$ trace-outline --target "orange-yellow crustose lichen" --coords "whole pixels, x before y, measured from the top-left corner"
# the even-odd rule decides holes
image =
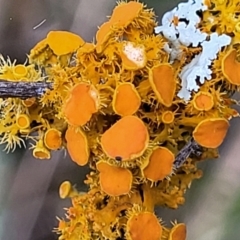
[[[184,223],[179,223],[181,224],[175,224],[171,230],[170,231],[169,236],[169,240],[186,240],[187,235],[186,226]]]
[[[130,83],[123,83],[116,87],[115,92],[113,96],[113,102],[112,100],[113,109],[115,112],[117,114],[121,116],[134,115],[132,114],[136,113],[139,108],[141,104],[141,99],[134,85]]]
[[[154,29],[157,25],[155,13],[139,1],[119,2],[106,22],[101,25],[96,33],[96,42],[86,42],[78,35],[64,31],[52,31],[30,51],[28,59],[30,65],[20,64],[0,57],[0,78],[9,81],[46,81],[52,83],[54,89],[49,89],[39,98],[18,99],[8,98],[0,101],[0,143],[6,145],[5,150],[10,151],[24,144],[24,138],[32,140],[33,156],[38,159],[50,159],[53,152],[59,149],[66,149],[71,158],[79,167],[87,165],[91,168],[85,182],[89,188],[88,193],[78,192],[69,181],[64,181],[59,190],[60,198],[71,198],[72,206],[68,208],[65,220],[59,218],[59,224],[55,231],[60,235],[58,240],[67,239],[93,240],[98,239],[141,239],[186,240],[186,226],[182,223],[176,223],[169,229],[157,217],[154,211],[156,206],[168,207],[174,209],[185,203],[184,195],[194,179],[199,179],[203,172],[197,168],[197,163],[204,159],[218,156],[217,149],[223,142],[227,134],[230,119],[240,115],[232,106],[238,102],[231,98],[232,90],[239,90],[239,14],[228,14],[240,12],[239,5],[232,1],[221,1],[211,0],[202,2],[194,1],[191,7],[198,6],[202,15],[201,19],[195,10],[189,14],[189,19],[178,17],[185,8],[179,8],[175,15],[162,23],[180,31],[173,35],[162,26],[162,34],[155,34]],[[176,163],[180,150],[192,139],[196,142],[201,150],[198,156],[190,155],[178,165]],[[213,57],[205,59],[207,47],[215,48],[220,38],[229,43],[220,48]],[[184,33],[190,31],[191,39],[187,39],[181,30],[181,25],[185,26]],[[180,89],[190,98],[180,98]],[[206,71],[206,79],[202,79],[202,70]],[[200,65],[209,60],[210,64]],[[190,26],[196,27],[192,33]]]
[[[176,88],[176,81],[173,67],[169,64],[160,64],[156,66],[155,66],[151,69],[149,73],[149,77],[150,83],[155,94],[160,103],[161,103],[169,108],[172,104]]]
[[[22,100],[22,104],[26,107],[30,107],[36,102],[36,98],[32,97],[33,98],[28,98],[24,100]]]
[[[67,143],[67,148],[68,152],[71,157],[71,159],[79,165],[82,166],[87,164],[89,157],[89,150],[87,138],[85,134],[80,128],[76,128],[69,126],[67,130],[65,135]]]
[[[47,38],[47,43],[52,51],[57,55],[64,55],[75,52],[78,48],[84,44],[84,40],[79,36],[70,32],[64,31],[52,31],[48,33]]]
[[[44,135],[44,142],[46,147],[51,150],[55,150],[60,149],[61,145],[62,145],[62,141],[61,132],[58,130],[54,128],[49,128],[51,129],[48,129]]]
[[[111,196],[120,196],[129,193],[131,189],[133,178],[131,171],[122,167],[112,166],[108,163],[101,161],[97,163],[97,169],[100,173],[99,176],[101,189],[107,194]]]
[[[144,212],[133,215],[128,221],[127,224],[127,229],[128,235],[127,239],[132,240],[143,240],[149,238],[153,240],[157,240],[161,238],[162,234],[162,229],[160,224],[158,220],[154,214],[150,212]]]
[[[122,27],[125,27],[132,22],[136,18],[140,15],[140,11],[142,11],[143,7],[143,6],[141,3],[132,1],[127,4],[123,2],[116,7],[113,11],[113,13],[109,21],[115,25]]]
[[[214,105],[214,103],[213,96],[209,93],[207,92],[203,92],[201,91],[197,93],[194,97],[193,102],[195,109],[196,109],[200,111],[207,111],[211,110]]]
[[[30,121],[29,116],[28,116],[25,114],[21,114],[17,116],[16,121],[17,126],[21,129],[25,129],[29,127],[30,125]]]
[[[91,118],[93,113],[96,113],[98,110],[98,94],[95,88],[89,84],[85,83],[79,83],[71,90],[69,98],[66,101],[65,105],[63,109],[63,113],[66,118],[68,123],[75,126],[82,126],[88,122]]]
[[[228,127],[229,129],[229,124],[227,120],[223,118],[215,118],[211,119],[206,119],[200,122],[196,127],[193,132],[193,136],[197,143],[204,147],[211,148],[216,148],[220,146],[224,139],[227,133]]]
[[[59,188],[59,194],[60,198],[64,199],[67,198],[78,196],[79,194],[69,181],[66,181],[62,182]]]
[[[19,64],[15,66],[13,70],[13,74],[21,78],[21,79],[25,77],[26,77],[27,73],[28,75],[27,67],[25,65]]]
[[[162,118],[162,122],[166,124],[170,124],[174,122],[175,116],[173,112],[171,111],[165,111],[164,113],[163,111]]]
[[[173,170],[173,163],[175,159],[174,155],[171,151],[164,147],[157,147],[159,148],[155,148],[149,157],[147,166],[142,170],[143,172],[144,177],[151,181],[155,182],[161,180],[162,180],[171,174]]]
[[[48,150],[44,144],[42,139],[40,139],[33,148],[34,148],[33,151],[33,155],[35,158],[44,160],[45,159],[50,159],[51,157],[50,151]]]
[[[134,116],[125,116],[118,121],[102,135],[101,140],[101,145],[103,150],[109,157],[114,158],[120,156],[122,160],[130,160],[141,156],[144,152],[148,146],[149,140],[149,134],[147,128],[140,118]]]
[[[240,85],[240,64],[238,60],[237,59],[237,53],[236,49],[231,49],[224,57],[222,63],[222,71],[225,78],[232,84],[238,86]]]

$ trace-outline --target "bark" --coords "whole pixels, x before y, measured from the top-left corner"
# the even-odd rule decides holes
[[[10,98],[8,97],[15,98],[19,98],[24,99],[32,97],[40,97],[45,93],[47,89],[52,89],[52,83],[48,82],[42,82],[44,81],[38,82],[20,82],[8,81],[0,79],[0,98]]]
[[[175,160],[174,163],[175,168],[177,169],[182,166],[182,165],[190,155],[200,156],[202,154],[202,150],[200,146],[196,143],[194,139],[192,138],[179,152],[177,155]]]

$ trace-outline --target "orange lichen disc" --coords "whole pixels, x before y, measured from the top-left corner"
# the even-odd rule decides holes
[[[127,222],[127,234],[131,240],[147,240],[145,239],[157,240],[161,239],[162,233],[162,227],[154,213],[148,212],[141,212],[132,216],[131,216]]]
[[[111,23],[120,27],[125,27],[133,21],[134,19],[135,18],[139,16],[139,14],[143,8],[143,4],[142,4],[139,2],[132,1],[127,3],[123,2],[121,4],[114,8],[110,21]]]
[[[227,133],[229,127],[229,123],[226,119],[222,118],[213,118],[211,119],[206,119],[200,122],[194,130],[193,133],[193,137],[196,142],[200,145],[204,147],[211,148],[216,148],[221,145]]]
[[[132,184],[133,178],[131,171],[125,168],[109,165],[111,164],[101,161],[97,163],[97,168],[100,173],[99,176],[100,180],[100,184],[102,191],[111,196],[118,196],[122,195],[127,194],[130,192]]]
[[[50,159],[51,156],[49,151],[46,149],[40,148],[42,149],[38,148],[35,148],[33,151],[33,156],[38,159]]]
[[[109,38],[111,36],[112,32],[111,27],[112,27],[112,23],[108,22],[106,22],[102,24],[99,28],[96,34],[96,41],[97,41],[96,45],[96,49],[97,53],[100,53],[103,49],[104,46],[103,46]]]
[[[210,93],[206,92],[203,92],[201,91],[199,92],[194,96],[193,101],[194,108],[200,111],[209,111],[214,106],[214,102],[213,97]]]
[[[34,148],[33,152],[33,156],[38,159],[50,159],[51,157],[49,150],[45,147],[42,140],[39,140]]]
[[[26,66],[22,64],[17,64],[19,65],[14,66],[13,70],[13,74],[17,77],[25,77],[28,73],[27,67]]]
[[[176,89],[176,83],[174,71],[173,67],[169,64],[168,63],[164,64],[160,64],[156,66],[153,67],[149,72],[149,80],[152,88],[159,102],[168,107],[170,107],[172,104]]]
[[[21,114],[17,116],[16,121],[17,126],[21,129],[25,129],[29,127],[30,125],[30,120],[28,115],[24,114]]]
[[[53,52],[57,55],[64,55],[69,54],[75,52],[78,48],[84,44],[84,40],[79,36],[73,33],[65,31],[50,31],[47,36],[47,43]]]
[[[61,133],[60,131],[54,128],[49,128],[51,129],[48,129],[44,135],[44,143],[47,148],[51,150],[56,150],[60,148],[62,144],[62,140]]]
[[[143,45],[132,43],[134,42],[123,42],[122,44],[122,48],[120,52],[121,60],[122,58],[122,63],[125,69],[130,70],[135,70],[143,68],[146,64],[147,60],[145,51],[145,47]]]
[[[34,97],[30,97],[32,98],[29,98],[22,100],[22,104],[27,107],[31,107],[36,101],[36,98]]]
[[[175,117],[174,113],[171,111],[165,111],[164,113],[163,111],[162,118],[162,122],[166,124],[170,124],[174,121]]]
[[[88,122],[91,118],[93,113],[97,113],[99,104],[98,99],[98,92],[92,85],[85,83],[80,83],[76,85],[75,85],[73,89],[71,90],[70,95],[66,101],[64,106],[63,109],[63,113],[66,118],[68,123],[72,125],[78,126],[82,126]]]
[[[231,49],[224,57],[222,61],[222,70],[223,74],[226,78],[231,84],[239,86],[240,84],[240,62],[237,61],[237,50],[235,49]]]
[[[141,156],[148,146],[149,140],[149,134],[147,128],[141,119],[137,117],[133,116],[125,116],[118,121],[113,125],[106,131],[104,133],[101,138],[101,145],[103,150],[108,156],[112,158],[121,157],[122,160],[130,160],[135,158]]]
[[[88,142],[86,137],[83,131],[79,129],[69,126],[66,132],[65,139],[66,137],[67,145],[67,149],[70,156],[72,160],[78,164],[78,165],[83,166],[87,164],[88,163],[89,155],[89,151]]]
[[[139,108],[141,104],[141,99],[135,87],[132,83],[125,83],[121,84],[116,88],[114,93],[112,105],[113,105],[113,109],[115,113],[121,116],[125,116],[134,114]]]
[[[60,198],[64,199],[68,197],[72,189],[72,186],[70,182],[69,181],[65,181],[63,182],[62,182],[59,188],[59,194]]]
[[[168,239],[171,240],[186,240],[187,235],[187,231],[186,226],[184,223],[181,223],[177,224],[172,228],[170,232],[169,237]]]
[[[173,166],[173,163],[175,159],[174,155],[171,151],[164,147],[159,147],[155,149],[154,149],[149,158],[149,162],[147,166],[143,169],[143,174],[148,180],[153,181],[157,181],[162,180],[166,177],[171,174]]]

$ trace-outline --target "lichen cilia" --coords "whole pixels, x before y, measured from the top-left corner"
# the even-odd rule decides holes
[[[175,223],[171,226],[167,226],[154,214],[155,206],[163,206],[175,209],[184,203],[184,195],[194,179],[199,179],[203,172],[197,168],[197,162],[207,158],[218,157],[218,149],[227,134],[230,118],[238,116],[238,112],[232,106],[238,102],[231,98],[231,92],[239,89],[239,18],[240,4],[233,0],[223,1],[211,0],[189,0],[164,15],[161,26],[157,27],[155,12],[138,1],[119,2],[109,19],[100,26],[96,34],[96,42],[86,42],[78,35],[63,31],[52,31],[30,51],[29,58],[30,65],[20,65],[8,60],[0,59],[0,78],[12,81],[48,81],[53,83],[53,90],[47,90],[40,98],[18,99],[9,98],[0,101],[1,117],[0,125],[1,143],[6,145],[5,150],[15,150],[18,145],[24,145],[24,138],[32,140],[33,156],[39,159],[50,159],[52,152],[62,148],[67,149],[73,161],[79,166],[90,165],[91,171],[84,182],[90,187],[87,193],[78,192],[68,181],[63,183],[60,188],[60,198],[70,197],[73,205],[67,209],[66,219],[59,219],[59,225],[54,229],[59,235],[59,240],[76,239],[145,239],[151,231],[151,239],[186,240],[186,226],[182,223]],[[190,141],[194,141],[202,147],[201,153],[195,156],[190,151],[186,159],[175,164],[179,151]],[[146,229],[138,226],[151,223]]]

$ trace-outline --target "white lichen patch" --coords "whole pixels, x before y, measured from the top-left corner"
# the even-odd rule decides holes
[[[210,80],[211,78],[212,70],[209,68],[213,60],[217,58],[217,55],[221,48],[230,44],[231,42],[231,38],[224,34],[219,36],[217,33],[212,33],[209,40],[204,41],[201,45],[202,47],[202,52],[194,57],[190,63],[184,66],[180,74],[182,89],[179,91],[178,96],[186,101],[188,101],[191,97],[191,91],[198,91],[199,87],[196,82],[197,78],[202,85],[205,80]]]
[[[173,61],[176,59],[180,59],[182,55],[181,45],[187,46],[191,45],[194,47],[198,46],[200,43],[206,39],[207,35],[206,33],[202,33],[197,27],[201,20],[197,13],[205,11],[207,7],[202,0],[198,1],[192,0],[185,3],[181,3],[175,8],[171,11],[165,13],[162,19],[162,25],[155,28],[155,33],[160,33],[170,42],[166,44],[165,49],[170,55],[170,60]]]
[[[162,25],[155,28],[155,33],[161,33],[169,42],[164,46],[164,50],[170,55],[170,61],[172,62],[177,59],[182,59],[182,52],[183,46],[188,47],[198,47],[202,48],[202,52],[194,56],[191,62],[184,66],[179,75],[181,82],[182,89],[179,91],[178,96],[186,101],[190,100],[192,91],[198,91],[200,86],[198,85],[197,81],[201,84],[203,84],[205,80],[210,80],[212,73],[210,67],[212,63],[212,60],[216,59],[217,55],[221,48],[230,44],[232,38],[224,34],[219,36],[216,32],[209,35],[207,33],[201,32],[197,25],[201,22],[200,13],[206,11],[207,7],[204,0],[190,0],[187,2],[181,3],[171,11],[166,13],[163,17],[162,21]]]
[[[144,67],[146,61],[146,57],[145,50],[144,46],[140,45],[135,45],[131,42],[126,42],[123,47],[123,52],[124,54],[127,58],[138,66],[140,67]]]

